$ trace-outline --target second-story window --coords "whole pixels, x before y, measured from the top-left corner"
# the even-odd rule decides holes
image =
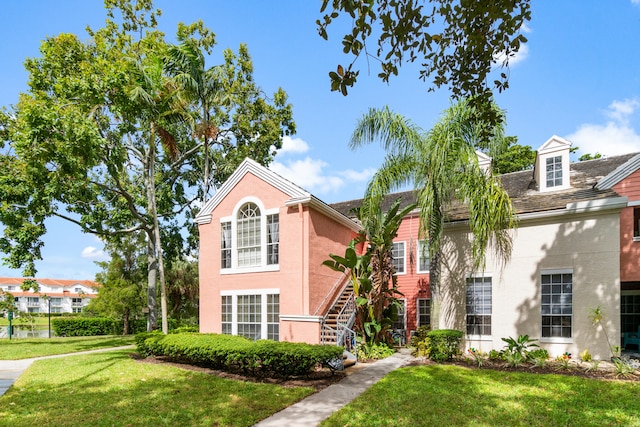
[[[562,163],[562,156],[554,156],[546,159],[546,187],[558,187],[563,185]]]
[[[260,211],[257,205],[251,203],[247,203],[238,211],[237,223],[238,267],[260,266],[261,233],[260,220]]]

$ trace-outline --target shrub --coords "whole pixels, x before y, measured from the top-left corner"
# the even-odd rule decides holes
[[[493,361],[497,361],[504,360],[504,353],[505,352],[493,349],[489,351],[489,359]]]
[[[116,322],[114,320],[107,318],[64,317],[58,318],[52,319],[51,323],[54,331],[57,336],[85,336],[108,335],[118,334]]]
[[[367,360],[372,359],[374,360],[383,359],[392,355],[396,352],[394,349],[385,343],[377,343],[371,344],[363,343],[357,347],[357,358],[363,360]]]
[[[587,348],[584,351],[580,353],[580,359],[584,362],[588,362],[592,361],[592,356]]]
[[[241,372],[247,375],[262,377],[287,377],[305,375],[318,365],[328,366],[329,362],[342,357],[343,348],[331,345],[314,345],[302,343],[280,342],[266,340],[252,341],[243,337],[217,334],[183,333],[164,335],[158,332],[137,334],[136,341],[139,352],[143,355],[167,356],[175,360],[232,372]]]
[[[545,361],[549,359],[549,354],[547,350],[542,348],[538,348],[536,349],[528,352],[527,355],[527,359],[531,361],[539,360],[543,360]]]
[[[519,335],[517,339],[511,337],[502,339],[506,344],[504,352],[505,352],[505,358],[510,354],[518,353],[521,357],[523,361],[527,359],[527,356],[531,349],[539,346],[535,343],[536,339],[532,339],[527,335]]]
[[[461,353],[460,349],[463,333],[462,331],[445,329],[444,329],[430,331],[427,335],[426,354],[432,361],[440,362],[450,360]]]
[[[410,345],[413,347],[418,347],[420,342],[424,341],[427,337],[427,335],[431,330],[431,329],[430,325],[425,325],[417,328],[414,335],[411,337],[410,341]]]

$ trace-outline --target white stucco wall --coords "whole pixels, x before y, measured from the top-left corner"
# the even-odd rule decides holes
[[[606,315],[606,327],[612,345],[620,345],[620,322],[619,299],[620,294],[619,233],[619,209],[605,212],[561,216],[543,219],[522,219],[518,229],[514,234],[513,250],[510,262],[501,269],[492,255],[488,256],[485,273],[492,276],[492,335],[483,340],[467,339],[465,348],[474,347],[485,351],[504,348],[503,337],[515,337],[526,334],[539,340],[540,346],[547,349],[553,357],[568,351],[575,359],[582,350],[588,349],[596,359],[606,359],[610,357],[609,346],[601,328],[594,327],[589,316],[591,309],[601,306]],[[440,320],[440,328],[452,328],[466,331],[465,321],[466,277],[473,272],[468,262],[468,254],[460,252],[460,248],[469,248],[468,244],[462,243],[470,237],[462,228],[448,231],[445,246],[445,260],[442,273],[442,305]],[[570,269],[573,273],[573,304],[572,335],[570,339],[541,339],[541,313],[540,276],[543,271],[555,269]]]

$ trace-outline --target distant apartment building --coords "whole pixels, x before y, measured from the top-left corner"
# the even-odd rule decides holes
[[[80,313],[98,293],[99,284],[95,282],[86,280],[33,279],[38,283],[38,291],[31,290],[24,292],[21,287],[25,278],[14,278],[0,277],[0,289],[13,295],[17,309],[21,312],[38,313],[60,313]]]

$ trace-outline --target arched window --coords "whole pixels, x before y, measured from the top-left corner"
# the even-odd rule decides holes
[[[247,203],[242,206],[237,215],[237,239],[238,267],[244,267],[259,266],[261,262],[261,216],[259,207],[253,203]]]
[[[220,242],[221,269],[227,274],[236,272],[240,269],[244,271],[272,271],[278,268],[279,260],[279,241],[280,233],[278,209],[265,210],[260,201],[245,200],[239,203],[233,216],[221,219]]]

